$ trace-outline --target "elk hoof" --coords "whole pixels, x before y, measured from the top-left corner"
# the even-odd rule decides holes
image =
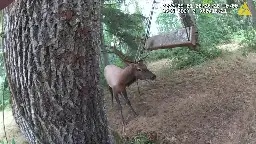
[[[125,128],[125,126],[123,126],[122,131],[124,135],[126,135]]]

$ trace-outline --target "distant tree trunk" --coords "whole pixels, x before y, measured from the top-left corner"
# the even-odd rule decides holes
[[[252,15],[252,23],[255,28],[256,28],[256,12],[255,5],[253,1],[254,0],[248,0],[247,3],[249,8]]]
[[[234,3],[235,0],[226,0],[227,5],[228,4],[230,4]]]
[[[109,56],[107,52],[106,46],[104,44],[104,37],[103,33],[104,29],[103,31],[103,26],[101,23],[101,39],[102,37],[101,41],[102,39],[101,49],[102,59],[103,63],[102,61],[103,67],[104,67],[108,65],[109,65]]]
[[[101,45],[100,12],[101,0],[66,1],[35,0],[17,0],[6,10],[5,17],[5,32],[6,36],[4,40],[5,58],[10,87],[12,94],[12,105],[14,117],[22,132],[30,143],[34,144],[38,143],[47,144],[62,144],[66,143],[73,144],[107,144],[109,140],[107,126],[107,121],[103,107],[103,95],[99,86],[99,50]]]
[[[190,13],[179,13],[180,18],[181,16],[182,22],[186,28],[187,27],[194,26],[196,30],[196,36],[195,34],[197,44],[198,42],[198,38],[199,36],[197,27],[196,22],[196,20],[192,13],[193,12],[188,12]],[[186,1],[180,0],[174,0],[173,3],[178,4],[189,4],[190,2],[190,0],[184,0]]]
[[[102,52],[103,50],[102,54],[103,58],[103,62],[104,68],[105,66],[110,64],[109,61],[109,56],[107,52],[106,51],[106,47],[104,46],[102,46]]]
[[[226,3],[230,5],[233,4],[238,4],[240,7],[244,2],[244,0],[226,0]]]
[[[226,3],[230,5],[233,4],[237,3],[236,2],[236,0],[226,0]]]
[[[182,20],[182,24],[183,23],[185,27],[196,26],[193,20],[192,19],[192,18],[189,13],[181,13],[179,14]]]
[[[103,24],[101,24],[101,29],[102,33],[101,31],[102,37],[101,35],[102,41],[101,50],[102,52],[102,56],[104,68],[106,65],[109,65],[109,56],[107,52],[106,53],[106,48],[104,43],[104,39],[103,30],[104,32]],[[102,4],[102,10],[103,8],[104,0],[101,0]],[[101,23],[103,20],[103,15],[101,15]]]

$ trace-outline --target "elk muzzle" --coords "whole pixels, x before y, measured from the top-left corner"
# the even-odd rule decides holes
[[[136,79],[144,80],[148,79],[152,80],[156,79],[156,75],[151,72],[152,71],[146,70],[142,70],[144,71],[137,72],[136,77],[138,78]]]
[[[153,76],[152,75],[151,80],[155,80],[156,79],[156,75],[154,73]]]

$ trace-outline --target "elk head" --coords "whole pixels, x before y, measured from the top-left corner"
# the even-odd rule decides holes
[[[127,65],[133,67],[131,68],[133,72],[135,77],[137,78],[135,79],[145,80],[149,79],[154,80],[156,77],[156,75],[152,73],[152,72],[148,70],[147,66],[142,62],[144,61],[138,61],[140,62],[135,63],[137,62],[133,63],[129,63],[131,64]]]
[[[148,70],[147,66],[143,63],[143,61],[148,55],[144,57],[137,61],[128,60],[126,57],[121,51],[117,50],[115,46],[112,47],[114,53],[122,59],[122,60],[126,65],[126,67],[131,67],[130,71],[132,71],[132,72],[136,78],[136,79],[145,80],[149,79],[154,80],[156,77],[156,75],[152,73],[152,72]]]

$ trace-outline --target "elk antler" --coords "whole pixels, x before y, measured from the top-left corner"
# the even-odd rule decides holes
[[[137,61],[135,59],[135,61],[128,59],[126,55],[121,52],[121,51],[117,49],[115,43],[114,46],[110,46],[111,50],[112,48],[112,53],[116,54],[123,62],[127,65],[131,63],[136,63],[144,61],[145,58],[149,56],[149,54],[148,54],[145,56],[141,58]]]
[[[148,53],[147,55],[139,59],[136,63],[144,61],[146,58],[147,57],[150,55]]]
[[[116,48],[115,44],[114,46],[111,46],[111,47],[113,51],[113,53],[114,53],[121,59],[122,59],[123,62],[128,65],[128,64],[133,63],[135,63],[135,61],[129,60],[128,61],[127,56],[125,56],[122,52],[117,49]]]

